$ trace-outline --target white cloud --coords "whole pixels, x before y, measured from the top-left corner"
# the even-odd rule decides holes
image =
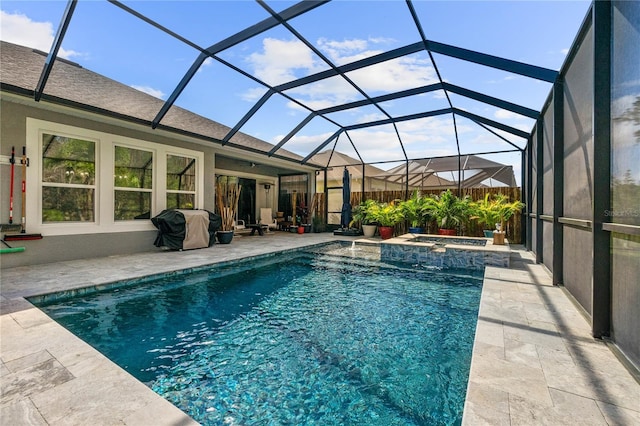
[[[291,138],[282,148],[302,155],[308,154],[333,134],[333,132],[324,133],[315,135],[297,135]],[[285,135],[279,135],[271,139],[271,143],[276,144],[280,142]],[[328,146],[324,148],[330,148]]]
[[[566,56],[569,52],[570,49],[568,48],[564,48],[560,50],[560,53]]]
[[[265,38],[263,41],[263,52],[250,54],[246,59],[253,68],[255,76],[271,85],[276,85],[288,81],[296,79],[296,70],[305,70],[307,74],[317,68],[312,51],[305,46],[301,41],[295,40],[282,40],[271,38]]]
[[[378,54],[383,50],[373,48],[370,46],[383,44],[387,45],[395,40],[379,37],[380,38],[371,37],[367,39],[351,39],[339,41],[337,40],[331,40],[324,38],[320,38],[317,43],[320,49],[334,64],[339,65],[345,64]]]
[[[288,91],[290,95],[311,108],[316,109],[337,105],[352,101],[357,99],[361,99],[361,95],[345,80],[342,77],[336,76],[308,84]]]
[[[15,14],[8,13],[4,11],[0,11],[0,27],[2,30],[0,33],[0,38],[5,41],[37,49],[47,53],[50,51],[54,38],[54,29],[52,23],[48,22],[35,22],[25,15],[17,13]],[[61,47],[58,53],[60,57],[68,59],[74,56],[80,56],[80,53],[72,50],[67,50]]]
[[[332,60],[338,60],[344,56],[348,56],[356,52],[361,52],[366,50],[368,46],[367,40],[359,39],[341,40],[343,41],[329,40],[325,38],[319,38],[318,43],[321,50]]]
[[[504,109],[500,109],[496,111],[495,110],[494,117],[495,117],[499,119],[512,120],[523,118],[520,115],[510,111]]]
[[[160,90],[147,86],[131,85],[131,87],[135,89],[143,92],[160,99],[164,99],[166,95]]]
[[[432,92],[432,97],[435,99],[446,99],[446,95],[444,91],[445,90],[439,90]]]
[[[387,61],[351,72],[348,75],[355,83],[365,91],[374,92],[378,91],[383,92],[398,91],[434,83],[439,81],[429,60],[424,60],[409,56]]]
[[[266,91],[266,89],[262,87],[254,87],[256,88],[249,89],[242,93],[241,95],[241,99],[244,100],[248,102],[254,102],[254,103],[260,99],[264,94]]]
[[[246,59],[253,69],[253,74],[272,86],[289,81],[327,69],[327,65],[322,62],[300,41],[267,38],[263,40],[262,51],[251,54]],[[385,92],[396,91],[436,82],[437,78],[429,60],[410,56],[388,61],[351,72],[348,77],[364,90],[370,92]],[[290,90],[289,93],[310,107],[315,109],[360,99],[361,95],[341,77],[332,77]],[[370,47],[373,45],[388,43],[393,40],[380,38],[337,40],[323,39],[318,40],[318,47],[337,65],[348,63],[383,52]]]

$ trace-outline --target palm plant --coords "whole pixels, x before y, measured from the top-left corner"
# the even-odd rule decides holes
[[[463,225],[470,217],[471,209],[470,198],[466,196],[459,198],[448,189],[440,195],[433,196],[427,204],[426,208],[438,224],[439,228],[451,230]]]
[[[376,222],[372,214],[373,210],[377,207],[377,202],[371,199],[367,199],[358,205],[353,208],[352,213],[352,219],[351,224],[359,222],[363,225],[372,225]]]
[[[471,209],[472,215],[469,219],[476,219],[481,224],[487,225],[488,229],[492,229],[500,222],[499,211],[499,205],[497,204],[497,200],[504,196],[501,193],[494,197],[494,200],[491,199],[491,194],[487,193],[482,200],[472,203]]]
[[[408,200],[406,200],[399,203],[398,207],[406,220],[410,223],[410,226],[416,228],[426,224],[428,216],[427,204],[425,202],[427,197],[423,197],[417,189]]]
[[[502,231],[506,231],[505,224],[514,214],[520,213],[524,206],[526,205],[518,200],[512,202],[508,202],[508,197],[504,195],[500,194],[500,198],[496,197],[498,222]]]
[[[402,221],[403,216],[395,201],[389,203],[376,203],[371,210],[371,214],[375,222],[377,222],[379,226],[386,227],[392,227]]]

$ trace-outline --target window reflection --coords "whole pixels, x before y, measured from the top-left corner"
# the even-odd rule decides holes
[[[42,137],[42,217],[43,223],[59,222],[93,222],[95,218],[95,183],[96,165],[95,160],[96,142],[44,133]]]
[[[153,152],[121,146],[115,146],[114,153],[114,219],[118,221],[150,218],[153,183]]]

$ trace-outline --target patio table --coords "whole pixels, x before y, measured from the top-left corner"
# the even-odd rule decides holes
[[[263,236],[264,234],[264,229],[268,229],[268,225],[260,224],[245,224],[246,228],[250,228],[251,230],[250,235],[253,236],[257,230],[259,236]]]

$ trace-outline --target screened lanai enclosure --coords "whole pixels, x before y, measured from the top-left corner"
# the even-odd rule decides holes
[[[220,165],[243,161],[243,152],[250,156],[245,177],[254,172],[256,155],[264,171],[274,161],[278,187],[291,187],[291,195],[279,193],[277,201],[289,205],[294,191],[311,204],[310,192],[338,193],[342,166],[353,167],[351,191],[396,190],[408,195],[411,189],[449,188],[460,193],[472,186],[518,188],[517,194],[526,205],[521,218],[522,242],[551,273],[555,284],[563,286],[591,323],[594,336],[607,339],[637,369],[640,357],[640,194],[640,1],[558,2],[313,1],[199,2],[110,1],[106,2],[52,2],[41,9],[60,22],[35,86],[26,89],[19,79],[1,82],[3,91],[101,114],[233,151],[234,160],[220,159]],[[63,66],[83,67],[149,94],[146,102],[133,109],[95,98],[89,83],[85,92],[65,91]],[[196,205],[194,163],[187,157],[169,153],[172,206]],[[147,215],[146,189],[137,185],[135,191],[122,181],[122,216]],[[143,153],[123,148],[118,157],[122,168],[135,168],[142,178],[150,172]],[[257,188],[268,195],[271,185],[266,172],[254,179]],[[559,37],[564,39],[563,51],[549,51]],[[480,12],[493,22],[475,19]]]

